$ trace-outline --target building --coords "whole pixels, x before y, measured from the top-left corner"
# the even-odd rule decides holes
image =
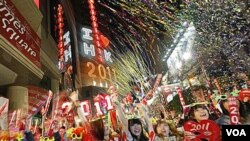
[[[59,81],[61,77],[60,73],[57,67],[58,61],[58,51],[56,41],[52,38],[50,22],[51,16],[49,10],[50,5],[47,1],[31,0],[2,0],[0,3],[0,32],[1,30],[0,39],[0,96],[9,98],[9,110],[23,109],[24,114],[28,113],[28,108],[29,104],[28,97],[28,90],[27,86],[33,86],[44,89],[51,90],[56,94],[59,90]]]

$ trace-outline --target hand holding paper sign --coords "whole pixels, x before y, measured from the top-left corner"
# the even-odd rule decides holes
[[[0,97],[0,130],[8,130],[8,110],[9,100],[3,97]]]
[[[0,108],[0,118],[4,110],[7,106],[8,102],[6,101]]]

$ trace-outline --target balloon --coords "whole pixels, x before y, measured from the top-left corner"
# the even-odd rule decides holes
[[[102,42],[104,48],[107,48],[109,44],[109,42],[110,42],[108,38],[102,35],[101,34],[100,38]]]

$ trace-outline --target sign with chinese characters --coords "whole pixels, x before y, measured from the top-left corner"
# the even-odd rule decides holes
[[[37,34],[35,32],[18,10],[13,3],[9,0],[0,0],[0,35],[2,36],[11,44],[17,49],[33,63],[38,67],[40,68],[41,64],[40,63],[40,47],[41,41]]]

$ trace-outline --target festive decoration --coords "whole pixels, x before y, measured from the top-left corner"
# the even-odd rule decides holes
[[[237,99],[234,97],[231,96],[228,98],[229,102],[230,117],[230,119],[231,125],[235,125],[240,124],[239,113],[239,108],[237,103]]]
[[[94,104],[96,108],[96,112],[97,116],[101,116],[107,113],[107,111],[112,110],[114,108],[111,102],[110,96],[106,94],[98,94],[94,99]]]
[[[216,140],[220,139],[220,128],[214,121],[210,120],[203,120],[198,123],[198,122],[191,121],[187,121],[183,126],[185,131],[187,131],[191,132],[196,135],[196,138],[193,139],[193,141],[199,141],[203,139],[216,141]]]
[[[89,5],[90,13],[92,24],[93,35],[94,41],[95,46],[97,47],[96,52],[98,61],[102,63],[104,62],[104,59],[102,47],[100,34],[98,30],[98,26],[96,14],[95,8],[94,4],[95,4],[94,0],[88,0]],[[104,41],[106,46],[106,43],[107,45],[106,41]],[[105,40],[104,37],[103,36],[103,40]]]
[[[49,91],[48,99],[47,99],[45,107],[41,110],[41,113],[44,117],[47,112],[50,104],[50,103],[52,99],[53,95],[52,91]]]
[[[239,100],[243,101],[245,97],[246,97],[250,98],[250,89],[242,89],[241,91],[240,89],[239,96]]]
[[[61,4],[58,4],[57,13],[57,20],[58,36],[58,53],[59,63],[60,65],[61,63],[59,70],[63,70],[65,66],[63,65],[61,65],[64,64],[64,42],[63,38],[64,32],[64,23],[63,12],[64,14],[63,8]]]

